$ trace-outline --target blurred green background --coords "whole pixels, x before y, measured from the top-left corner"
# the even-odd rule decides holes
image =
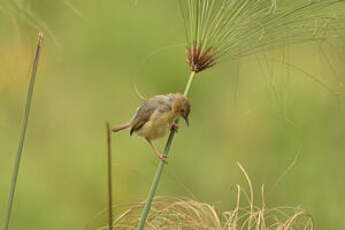
[[[25,98],[38,28],[43,27],[46,35],[43,46],[31,115],[15,199],[11,229],[83,229],[89,223],[105,224],[106,215],[94,216],[106,208],[106,154],[105,121],[115,125],[128,121],[142,101],[136,90],[146,97],[173,92],[183,92],[189,73],[186,63],[183,24],[176,1],[143,0],[138,2],[130,1],[99,1],[83,0],[63,1],[31,0],[17,2],[25,10],[17,14],[5,5],[0,5],[0,216],[4,213],[23,112]],[[342,90],[345,70],[339,48],[315,43],[299,45],[239,60],[230,60],[202,73],[195,78],[190,95],[193,106],[190,118],[191,124],[189,128],[182,124],[172,147],[168,165],[165,169],[158,191],[159,195],[185,196],[215,205],[220,210],[228,210],[234,207],[236,199],[235,183],[247,187],[245,180],[235,162],[240,161],[251,177],[256,192],[255,203],[259,206],[261,184],[265,185],[266,206],[301,206],[313,215],[317,229],[344,229],[345,189],[345,111],[342,96],[336,94]],[[129,136],[128,131],[113,135],[113,176],[115,203],[122,204],[144,200],[150,187],[158,161],[147,143],[139,138]],[[163,149],[166,140],[158,140],[156,145]],[[290,63],[289,67],[278,63],[284,58]],[[322,81],[329,89],[317,82]],[[24,14],[28,10],[34,14]]]

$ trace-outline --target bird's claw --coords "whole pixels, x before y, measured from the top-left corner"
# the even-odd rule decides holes
[[[173,125],[172,123],[171,129],[175,131],[176,132],[178,132],[179,127],[175,122]]]
[[[167,157],[168,159],[168,155],[164,154],[160,154],[159,159],[160,157],[160,161],[161,160],[166,164],[168,164]]]

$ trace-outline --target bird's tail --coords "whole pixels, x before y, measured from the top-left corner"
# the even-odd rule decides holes
[[[117,132],[121,130],[129,128],[131,124],[129,123],[131,122],[127,123],[117,126],[112,129],[112,132]]]

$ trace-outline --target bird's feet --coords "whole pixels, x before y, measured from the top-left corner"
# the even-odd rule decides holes
[[[160,154],[159,157],[159,159],[163,161],[163,163],[168,164],[167,157],[168,159],[168,155],[164,154]]]
[[[175,131],[176,132],[178,132],[179,127],[178,124],[174,123],[173,125],[172,123],[171,129]]]

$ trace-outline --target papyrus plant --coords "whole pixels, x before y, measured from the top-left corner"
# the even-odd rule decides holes
[[[199,72],[211,67],[225,59],[235,59],[264,51],[282,47],[288,45],[320,40],[345,39],[345,0],[309,0],[180,0],[180,4],[185,27],[185,31],[187,43],[187,58],[191,71]]]
[[[186,50],[188,64],[191,72],[184,94],[188,95],[193,79],[196,74],[214,66],[227,59],[235,59],[261,52],[289,45],[314,41],[322,41],[336,39],[344,40],[345,28],[345,0],[179,0],[184,23],[187,43]],[[138,228],[140,230],[144,227],[159,180],[165,164],[160,162],[151,187]],[[172,129],[163,154],[168,154],[175,133]]]

